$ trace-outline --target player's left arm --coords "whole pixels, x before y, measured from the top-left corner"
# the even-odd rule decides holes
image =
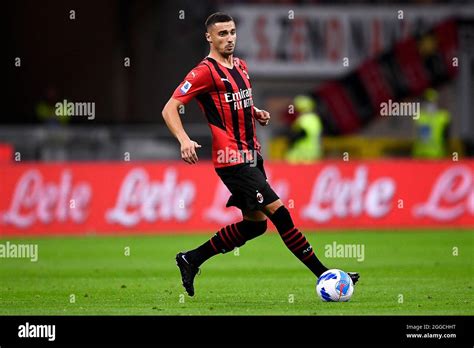
[[[260,109],[254,106],[253,107],[254,110],[253,114],[254,118],[260,123],[260,125],[264,126],[268,125],[271,117],[269,112],[265,110]],[[246,62],[242,59],[238,59],[238,62],[245,75],[246,75],[249,80],[248,69]]]
[[[269,112],[265,110],[258,109],[258,108],[254,106],[254,116],[256,120],[260,123],[260,125],[264,126],[268,125],[271,117]]]

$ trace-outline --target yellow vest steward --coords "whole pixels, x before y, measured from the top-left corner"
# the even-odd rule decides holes
[[[298,132],[305,130],[305,136],[295,141],[295,142],[288,152],[286,158],[289,162],[298,163],[313,162],[321,157],[321,147],[320,140],[322,129],[322,125],[320,119],[316,113],[309,112],[301,115],[293,122],[292,127],[293,131]]]
[[[419,118],[415,119],[417,136],[414,144],[413,153],[414,156],[420,158],[441,158],[446,156],[446,145],[444,137],[444,133],[450,122],[450,116],[448,110],[439,110],[431,114],[426,112],[425,110],[421,110]]]

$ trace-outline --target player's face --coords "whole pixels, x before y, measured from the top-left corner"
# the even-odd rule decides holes
[[[226,56],[232,55],[235,49],[236,39],[236,30],[235,23],[232,21],[228,22],[222,22],[216,23],[209,28],[206,36],[211,45],[218,51],[221,55]]]

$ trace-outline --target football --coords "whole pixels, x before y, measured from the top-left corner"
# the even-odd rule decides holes
[[[352,280],[349,275],[345,272],[338,269],[330,269],[322,274],[319,278],[316,285],[316,291],[321,300],[327,302],[345,302],[349,301],[353,293],[354,287]]]

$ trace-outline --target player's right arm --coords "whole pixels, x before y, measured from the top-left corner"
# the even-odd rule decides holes
[[[185,131],[180,118],[179,109],[185,104],[198,95],[209,92],[212,88],[212,78],[208,67],[204,64],[200,64],[188,73],[184,80],[176,89],[171,97],[163,109],[162,114],[165,122],[171,132],[177,139],[181,146],[181,156],[184,161],[190,164],[195,164],[198,160],[196,149],[202,147],[198,143],[190,139]]]
[[[181,147],[181,158],[186,162],[190,164],[194,164],[198,161],[198,157],[196,152],[196,148],[202,147],[196,142],[190,139],[183,127],[180,116],[178,110],[183,104],[182,102],[171,97],[163,109],[162,115],[167,126],[171,132],[179,142]]]

